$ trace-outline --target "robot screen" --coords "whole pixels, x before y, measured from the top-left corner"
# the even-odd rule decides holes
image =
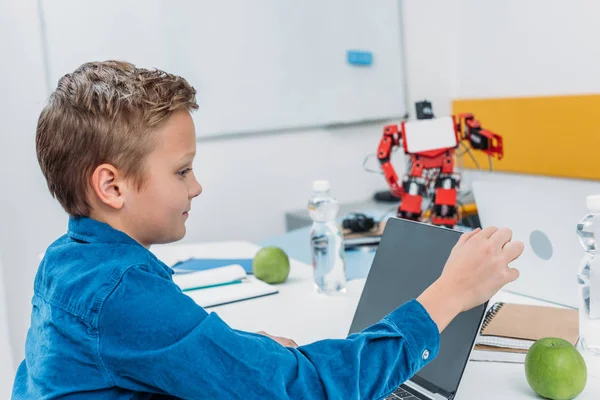
[[[402,130],[403,140],[407,147],[407,153],[417,153],[445,148],[455,148],[458,144],[453,118],[450,116],[437,118],[421,120],[407,121],[402,124]]]

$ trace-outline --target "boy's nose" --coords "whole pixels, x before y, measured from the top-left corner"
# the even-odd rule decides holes
[[[195,180],[195,184],[193,186],[190,191],[190,198],[194,198],[198,196],[202,193],[203,189],[201,185]]]

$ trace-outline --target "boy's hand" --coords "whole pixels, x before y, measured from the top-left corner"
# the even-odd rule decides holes
[[[508,264],[520,256],[525,248],[522,242],[512,242],[512,230],[505,228],[488,227],[483,230],[476,230],[462,235],[450,254],[440,278],[425,291],[418,299],[428,311],[441,332],[458,313],[468,310],[481,304],[488,300],[505,285],[517,279],[519,275],[518,270],[509,267]]]
[[[268,337],[285,347],[290,347],[297,348],[298,346],[294,340],[283,337],[273,336],[263,331],[261,331],[257,332],[257,333]]]
[[[457,295],[460,302],[461,311],[466,311],[483,303],[488,300],[504,286],[518,278],[519,271],[507,265],[522,254],[525,246],[520,242],[512,242],[512,231],[507,228],[488,227],[481,231],[471,232],[463,235],[453,249],[439,280]]]

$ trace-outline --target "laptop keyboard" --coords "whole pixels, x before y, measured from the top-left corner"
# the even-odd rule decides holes
[[[401,387],[397,389],[392,393],[386,397],[386,400],[396,400],[400,399],[405,400],[419,400],[419,397],[414,396],[412,393],[410,393]]]

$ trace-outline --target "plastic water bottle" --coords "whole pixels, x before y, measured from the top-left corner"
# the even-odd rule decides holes
[[[346,293],[346,278],[343,234],[340,227],[336,222],[336,218],[339,208],[339,202],[329,194],[330,186],[329,181],[321,180],[313,182],[313,192],[308,203],[309,214],[313,222],[310,233],[310,244],[312,256],[314,284],[317,292],[327,294]]]
[[[587,206],[589,213],[577,224],[577,234],[586,253],[581,262],[578,274],[578,281],[580,292],[579,319],[580,349],[587,354],[600,356],[600,254],[598,250],[600,246],[600,195],[587,196]]]

